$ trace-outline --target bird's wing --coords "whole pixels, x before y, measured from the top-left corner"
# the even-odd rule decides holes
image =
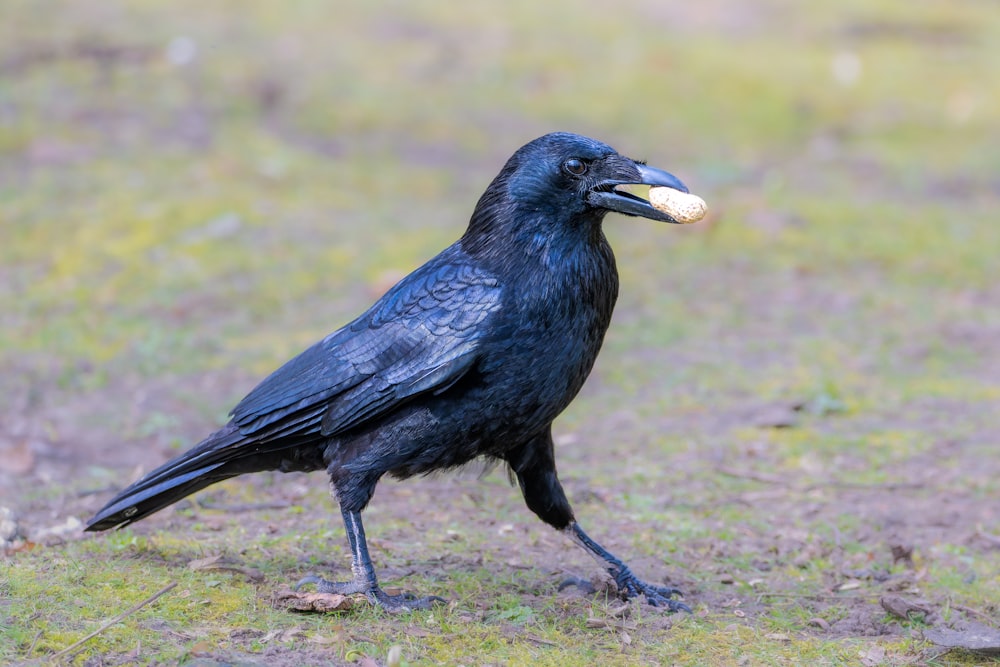
[[[392,410],[419,393],[444,391],[459,379],[476,363],[482,322],[500,308],[500,288],[497,279],[468,263],[431,262],[407,277],[354,322],[325,338],[273,373],[240,402],[232,412],[233,420],[244,435],[253,437],[258,442],[310,434],[330,436],[355,428]]]

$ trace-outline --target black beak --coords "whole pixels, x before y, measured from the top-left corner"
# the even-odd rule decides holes
[[[641,164],[633,163],[638,177],[625,180],[604,180],[589,191],[587,200],[593,206],[627,215],[643,217],[659,221],[680,224],[677,220],[651,206],[648,201],[625,191],[618,190],[616,186],[636,184],[671,188],[688,194],[688,188],[675,176],[667,172]]]

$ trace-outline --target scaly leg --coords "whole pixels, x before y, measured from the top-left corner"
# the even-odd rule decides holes
[[[431,596],[419,598],[411,594],[388,595],[379,587],[372,562],[368,550],[360,512],[341,510],[352,552],[352,569],[354,577],[352,581],[344,582],[331,582],[314,575],[306,576],[295,585],[295,591],[305,584],[315,584],[317,592],[349,595],[363,592],[370,602],[391,612],[403,612],[420,609],[430,609],[433,603],[441,603],[446,602],[441,597]]]
[[[564,530],[574,542],[583,548],[602,565],[616,583],[620,594],[626,599],[643,594],[650,605],[666,607],[671,612],[682,611],[693,611],[685,604],[670,598],[682,594],[679,589],[650,584],[636,577],[627,566],[587,535],[575,521]],[[578,584],[578,580],[570,579],[567,583]]]
[[[626,599],[643,594],[651,605],[664,607],[673,612],[681,610],[692,611],[686,604],[669,599],[674,595],[681,594],[677,589],[649,584],[637,578],[626,565],[588,536],[577,523],[557,476],[554,459],[554,450],[550,430],[546,430],[531,441],[507,454],[507,461],[516,475],[527,505],[534,512],[544,521],[558,530],[565,531],[571,539],[594,557],[616,582],[620,595]],[[575,578],[567,581],[561,588],[568,584],[588,586],[586,582]]]

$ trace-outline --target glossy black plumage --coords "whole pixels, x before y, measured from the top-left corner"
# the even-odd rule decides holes
[[[624,158],[602,142],[560,132],[543,136],[518,150],[483,194],[461,239],[397,284],[365,313],[279,368],[236,406],[227,425],[188,452],[167,463],[116,496],[89,523],[87,530],[101,530],[134,522],[211,483],[243,473],[266,470],[327,470],[344,516],[355,562],[353,581],[337,584],[310,577],[323,590],[366,593],[372,601],[393,610],[424,606],[428,601],[387,596],[379,590],[366,548],[360,515],[383,474],[405,477],[460,465],[480,456],[508,463],[517,478],[529,507],[545,521],[568,534],[603,563],[625,596],[643,593],[650,602],[677,609],[685,606],[668,599],[675,590],[647,585],[581,531],[557,479],[550,424],[579,391],[598,354],[619,290],[614,257],[600,226],[608,210],[673,222],[639,198],[615,190],[621,184],[644,183],[685,189],[675,177]]]

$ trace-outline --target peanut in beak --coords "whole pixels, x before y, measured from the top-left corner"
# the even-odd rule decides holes
[[[651,187],[649,191],[649,202],[652,207],[668,215],[678,222],[684,224],[694,223],[704,218],[707,212],[707,205],[705,201],[696,195],[686,193],[667,187]]]

